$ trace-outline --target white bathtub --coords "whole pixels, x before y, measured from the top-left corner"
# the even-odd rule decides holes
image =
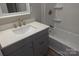
[[[75,50],[79,51],[79,35],[71,32],[66,31],[62,29],[57,28],[49,34],[50,37],[60,42],[61,43],[62,43],[70,47]]]

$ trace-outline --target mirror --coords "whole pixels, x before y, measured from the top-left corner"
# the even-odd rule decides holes
[[[26,14],[30,14],[30,8],[29,3],[0,3],[0,16],[9,16],[16,15],[14,16]]]

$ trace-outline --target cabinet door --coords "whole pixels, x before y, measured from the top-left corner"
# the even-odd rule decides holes
[[[9,56],[14,56],[14,55],[18,56],[21,55],[19,56],[23,55],[27,55],[25,56],[29,55],[33,55],[32,40],[29,36],[28,38],[25,38],[20,41],[17,42],[13,44],[2,49],[2,51],[3,55],[7,56],[11,55]]]
[[[49,41],[48,32],[49,31],[45,30],[39,33],[37,33],[37,34],[33,41],[34,53],[35,56],[39,56],[46,55],[47,54],[48,46]]]
[[[41,38],[39,42],[39,53],[41,56],[49,54],[48,53],[48,46],[49,40],[48,42],[49,37],[47,36],[42,38]]]
[[[42,56],[47,54],[48,50],[48,37],[44,37],[44,38],[37,39],[39,40],[35,42],[34,47],[34,55],[38,56]]]
[[[30,43],[28,44],[23,46],[18,49],[9,55],[12,56],[32,56],[33,54],[33,50],[32,43]]]

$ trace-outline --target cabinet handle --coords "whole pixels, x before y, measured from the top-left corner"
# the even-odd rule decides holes
[[[44,41],[43,41],[39,43],[40,45],[44,44]]]

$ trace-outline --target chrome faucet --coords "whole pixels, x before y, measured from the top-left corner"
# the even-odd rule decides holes
[[[18,26],[21,27],[22,25],[26,25],[26,22],[23,20],[19,18],[18,20],[17,18]],[[17,24],[14,24],[15,29],[17,26]]]

